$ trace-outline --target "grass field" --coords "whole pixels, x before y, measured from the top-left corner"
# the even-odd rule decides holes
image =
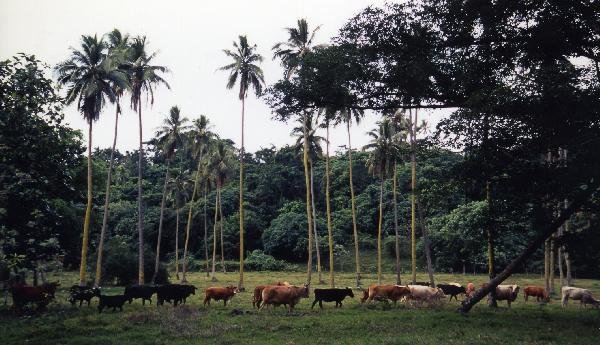
[[[247,272],[246,277],[246,291],[237,295],[227,307],[214,302],[211,308],[202,308],[202,291],[206,286],[236,284],[237,273],[219,274],[217,283],[210,283],[203,273],[192,273],[190,282],[201,290],[185,306],[174,308],[168,305],[157,308],[155,304],[142,306],[140,300],[125,306],[123,312],[106,311],[98,315],[96,298],[90,307],[72,308],[67,301],[66,288],[76,281],[76,275],[72,273],[50,276],[50,280],[60,280],[62,285],[56,299],[45,312],[16,317],[4,306],[0,306],[0,344],[253,344],[501,344],[600,344],[600,309],[580,309],[577,301],[564,310],[557,295],[547,306],[532,302],[525,303],[521,292],[510,310],[503,301],[498,309],[492,310],[483,303],[475,307],[468,316],[462,316],[457,312],[458,302],[445,302],[443,306],[435,309],[412,307],[400,303],[397,309],[380,301],[369,306],[361,305],[359,299],[360,291],[356,290],[356,298],[346,300],[342,309],[333,309],[333,303],[324,305],[326,310],[310,309],[311,298],[302,300],[295,311],[289,316],[284,308],[271,309],[258,312],[251,308],[251,290],[256,285],[282,280],[300,284],[306,279],[304,273],[276,272]],[[437,282],[450,281],[479,283],[485,281],[485,276],[438,274]],[[521,276],[510,277],[507,283],[543,285],[539,275]],[[596,296],[600,296],[600,280],[577,280],[575,285],[592,289]],[[353,274],[337,274],[337,286],[352,286]],[[367,285],[375,281],[375,275],[365,275],[363,283]],[[105,288],[105,293],[121,293],[123,288]],[[230,312],[235,308],[247,311],[242,315],[234,315]],[[393,274],[388,274],[385,281],[394,282]],[[426,280],[425,274],[421,274],[418,280]]]

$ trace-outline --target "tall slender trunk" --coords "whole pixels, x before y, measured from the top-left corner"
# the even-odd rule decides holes
[[[416,282],[416,214],[416,146],[417,117],[417,112],[415,108],[414,122],[413,123],[412,112],[409,108],[409,116],[411,124],[411,132],[410,136],[411,142],[411,263],[412,283],[415,284]]]
[[[103,249],[107,226],[109,212],[110,194],[110,189],[112,177],[112,173],[114,162],[114,154],[116,145],[118,130],[118,120],[120,109],[117,99],[115,118],[114,134],[107,176],[104,209],[103,220],[98,247],[96,265],[96,272],[94,286],[97,287],[100,285],[102,272],[102,263]]]
[[[564,286],[565,281],[563,265],[564,260],[563,259],[563,255],[562,246],[558,246],[557,251],[558,262],[559,272],[559,284],[561,288]],[[559,237],[561,237],[563,232],[562,230],[562,226],[559,230]]]
[[[549,280],[550,282],[549,287],[550,287],[548,291],[550,296],[554,296],[555,295],[555,291],[554,287],[555,283],[555,246],[554,235],[553,235],[550,240],[550,248],[549,255],[550,253],[549,262]]]
[[[435,287],[435,284],[433,272],[431,251],[431,247],[429,239],[428,232],[425,222],[424,216],[424,212],[421,206],[420,199],[417,197],[416,201],[420,226],[423,238],[424,245],[424,249],[426,257],[427,270],[431,287]]]
[[[549,280],[550,272],[550,267],[549,263],[550,259],[549,260],[550,254],[550,249],[549,240],[547,239],[544,243],[544,284],[545,290],[549,292],[550,290],[550,278]]]
[[[313,239],[313,227],[311,207],[310,188],[309,168],[308,151],[308,135],[307,131],[306,118],[303,118],[303,133],[304,137],[303,152],[303,160],[305,180],[306,202],[306,207],[308,230],[308,249],[307,272],[307,284],[311,284],[313,255],[312,251]]]
[[[318,280],[319,284],[323,284],[324,282],[322,278],[321,258],[320,253],[318,234],[317,227],[316,211],[314,193],[314,178],[313,174],[314,172],[314,168],[312,159],[309,160],[310,174],[310,183],[311,203],[313,223],[314,234],[314,238],[317,260],[317,264]]]
[[[175,241],[175,261],[176,279],[179,280],[179,235],[180,213],[180,208],[179,201],[177,198],[176,205],[176,220]]]
[[[378,222],[377,243],[377,274],[378,284],[381,284],[382,280],[382,268],[381,264],[382,254],[382,233],[383,211],[383,191],[384,179],[383,172],[380,176],[380,185],[379,208],[379,218]]]
[[[361,275],[359,250],[358,235],[356,215],[355,197],[354,192],[352,170],[352,150],[351,141],[350,126],[351,118],[349,118],[347,124],[348,148],[349,170],[349,184],[351,196],[351,207],[353,227],[353,236],[355,251],[356,280],[357,287],[360,287],[361,283]]]
[[[138,101],[139,132],[139,143],[138,166],[138,234],[139,238],[138,245],[138,284],[142,285],[145,281],[144,272],[144,241],[143,232],[144,232],[143,225],[143,208],[142,185],[142,168],[144,152],[143,150],[142,133],[142,121],[141,98]]]
[[[398,219],[397,198],[397,165],[394,161],[393,180],[393,196],[394,218],[395,242],[395,252],[396,260],[395,264],[396,274],[396,284],[399,285],[401,284],[400,265],[400,250],[399,227]]]
[[[207,238],[208,234],[208,231],[207,226],[208,228],[207,219],[207,204],[208,200],[207,198],[208,182],[205,183],[204,194],[204,247],[205,251],[206,267],[206,275],[208,278],[210,270],[209,263],[209,254]]]
[[[218,210],[219,206],[218,202],[219,194],[219,188],[218,184],[216,188],[215,201],[215,213],[214,217],[213,236],[213,244],[212,261],[211,280],[213,281],[217,281],[217,279],[215,275],[216,273],[216,259],[217,247],[218,215]]]
[[[182,268],[182,282],[187,282],[186,276],[187,270],[187,264],[188,246],[190,234],[192,223],[192,219],[194,207],[194,202],[197,192],[200,173],[201,164],[202,160],[202,155],[200,155],[198,159],[197,169],[195,178],[193,191],[191,199],[190,199],[188,216],[186,226],[186,235],[184,244],[184,248]]]
[[[491,194],[491,185],[488,180],[486,183],[486,201],[488,208],[487,230],[487,245],[488,267],[488,271],[489,279],[492,280],[495,276],[495,263],[494,240],[494,233],[492,227],[492,220],[491,213],[492,215]],[[489,306],[493,307],[497,307],[497,302],[495,296],[495,289],[491,291],[489,298]]]
[[[224,244],[223,223],[222,202],[221,190],[219,187],[219,193],[218,197],[219,201],[219,220],[220,218],[219,225],[220,238],[221,254],[221,264],[223,272],[224,273],[226,273],[226,270],[224,256]]]
[[[563,245],[562,249],[565,263],[566,273],[565,280],[566,278],[566,286],[573,286],[573,283],[571,267],[571,263],[569,255],[569,251]],[[564,224],[564,232],[567,233],[570,231],[570,221],[571,220],[567,219]],[[564,208],[567,209],[568,207],[568,201],[566,198],[564,201]],[[565,149],[563,153],[566,160],[566,155],[567,151]]]
[[[240,159],[239,182],[239,234],[240,238],[239,240],[240,244],[239,251],[239,270],[240,274],[239,275],[238,290],[243,291],[244,289],[244,220],[244,209],[243,205],[244,181],[244,175],[243,177],[244,169],[243,170],[244,164],[243,163],[245,149],[244,142],[244,128],[245,106],[245,96],[242,99],[241,126],[241,142]]]
[[[330,196],[330,170],[329,159],[330,161],[329,152],[329,123],[327,123],[326,132],[326,173],[326,202],[327,220],[328,234],[329,254],[330,286],[335,288],[334,269],[334,262],[333,243],[332,224],[331,219]]]
[[[161,244],[162,234],[164,215],[165,204],[169,177],[170,159],[167,159],[166,166],[165,178],[162,197],[161,202],[161,206],[159,220],[159,226],[158,230],[156,251],[155,264],[154,271],[152,279],[152,283],[154,284],[156,280],[158,273],[160,262],[160,248]]]
[[[84,221],[82,244],[80,264],[79,281],[79,286],[86,286],[87,257],[89,244],[89,231],[91,218],[92,206],[92,156],[92,122],[90,119],[88,122],[89,127],[88,132],[88,156],[87,161],[88,165],[87,170],[87,202]]]

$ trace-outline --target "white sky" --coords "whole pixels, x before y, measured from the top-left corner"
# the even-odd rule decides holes
[[[297,19],[306,17],[310,29],[322,24],[315,43],[327,43],[347,20],[369,5],[382,5],[385,1],[377,0],[244,0],[197,1],[123,0],[85,1],[81,0],[0,0],[0,59],[7,59],[19,52],[33,54],[51,66],[68,57],[70,46],[78,48],[81,34],[104,34],[115,28],[132,35],[146,35],[150,43],[150,49],[160,51],[155,63],[167,66],[172,72],[165,76],[171,86],[171,91],[163,87],[156,92],[154,106],[143,109],[144,140],[150,139],[172,105],[178,105],[184,116],[193,119],[204,113],[210,118],[214,129],[222,138],[229,138],[239,144],[240,130],[240,105],[236,91],[225,89],[227,73],[215,70],[230,62],[221,49],[230,48],[240,34],[246,34],[250,42],[258,45],[258,50],[265,58],[262,66],[267,84],[271,84],[281,78],[282,71],[278,61],[273,61],[271,47],[276,43],[287,39],[285,27],[296,26]],[[246,105],[246,149],[249,153],[272,144],[278,147],[293,142],[289,134],[293,125],[272,121],[269,107],[261,100],[249,95]],[[138,144],[137,116],[127,107],[120,119],[117,147],[122,151],[136,149]],[[108,105],[94,129],[94,147],[111,147],[114,122],[114,106]],[[359,126],[352,129],[353,147],[359,148],[368,142],[365,132],[373,128],[379,116],[371,113]],[[67,122],[87,135],[87,125],[72,105],[65,110]],[[345,127],[330,130],[332,151],[347,143]],[[437,111],[429,115],[420,111],[420,119],[426,118],[433,127],[445,111]]]

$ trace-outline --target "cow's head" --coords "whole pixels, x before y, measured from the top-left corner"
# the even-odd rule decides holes
[[[345,290],[346,296],[348,296],[352,298],[354,298],[354,294],[351,288],[350,287],[346,287]]]
[[[306,284],[305,283],[301,289],[301,293],[300,296],[306,298],[310,297],[309,296],[309,287],[310,283]]]
[[[238,288],[232,285],[228,286],[226,288],[229,292],[233,294],[237,294],[239,292]]]

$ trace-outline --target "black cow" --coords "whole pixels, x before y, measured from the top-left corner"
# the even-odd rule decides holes
[[[125,287],[124,295],[127,297],[130,304],[132,303],[133,299],[142,298],[142,304],[145,305],[145,300],[148,300],[151,305],[152,301],[151,298],[153,294],[157,292],[157,287],[152,285],[134,285]]]
[[[112,308],[114,312],[115,310],[116,312],[116,308],[119,308],[121,312],[123,309],[123,304],[128,300],[126,296],[124,295],[116,295],[110,296],[104,295],[100,295],[99,298],[99,302],[98,309],[100,314],[104,308]]]
[[[315,299],[312,304],[311,309],[314,308],[315,304],[318,302],[321,309],[323,309],[322,302],[336,302],[335,307],[342,307],[342,302],[345,298],[347,296],[354,298],[353,292],[351,288],[329,288],[327,289],[314,289],[314,293]]]
[[[457,301],[457,296],[460,294],[465,294],[466,296],[466,292],[465,288],[466,287],[449,284],[439,284],[435,286],[439,288],[443,291],[445,295],[450,295],[450,300],[454,297]]]
[[[73,307],[78,300],[80,308],[83,302],[83,301],[87,301],[87,305],[89,306],[92,298],[100,296],[100,290],[99,288],[84,286],[82,287],[77,285],[73,285],[69,290],[70,294],[70,298],[69,301]]]
[[[196,287],[192,285],[172,284],[168,284],[157,287],[157,305],[163,305],[165,301],[173,303],[175,307],[179,303],[186,303],[186,299],[191,295],[195,295]]]

